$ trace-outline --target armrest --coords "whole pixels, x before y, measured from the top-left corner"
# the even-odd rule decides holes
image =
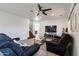
[[[31,46],[30,46],[28,50],[23,52],[22,55],[25,56],[32,56],[33,55],[39,50],[40,46],[41,45],[35,44]]]
[[[3,55],[8,56],[17,56],[14,51],[9,48],[3,48],[5,49],[0,49],[0,51]]]
[[[22,46],[20,47],[24,50],[22,51],[27,51],[29,48],[29,46]]]
[[[54,47],[58,47],[60,49],[65,49],[63,47],[59,46],[59,44],[57,44],[57,45],[52,43],[53,42],[46,41],[46,45],[49,46]]]
[[[53,52],[51,53],[55,53],[59,55],[62,55],[64,52],[65,51],[63,47],[62,47],[58,45],[50,43],[52,42],[48,42],[46,43],[47,51]]]
[[[54,35],[54,38],[60,39],[61,37],[62,36],[58,36]]]
[[[53,46],[58,46],[60,44],[55,42],[46,41],[46,45]]]
[[[54,41],[53,39],[51,43],[58,45],[60,43],[60,39],[56,39],[55,37]]]

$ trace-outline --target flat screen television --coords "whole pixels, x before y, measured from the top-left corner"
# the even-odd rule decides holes
[[[50,32],[51,30],[51,26],[45,26],[45,32]]]
[[[57,26],[45,26],[45,32],[56,32],[57,28]]]

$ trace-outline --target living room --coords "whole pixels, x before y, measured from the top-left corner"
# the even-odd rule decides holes
[[[6,36],[11,38],[8,38],[8,39],[13,39],[12,42],[18,43],[16,45],[15,44],[10,47],[6,47],[8,48],[12,48],[13,50],[15,50],[16,54],[11,54],[11,52],[8,56],[10,55],[11,57],[11,55],[16,56],[33,56],[31,55],[36,56],[58,56],[62,55],[64,56],[66,52],[66,50],[65,52],[67,46],[66,42],[63,43],[65,44],[61,44],[63,45],[66,44],[66,46],[65,48],[61,49],[60,46],[52,48],[54,47],[52,46],[55,46],[50,42],[47,41],[52,41],[52,42],[54,41],[58,42],[56,41],[61,41],[62,37],[63,32],[64,33],[68,34],[72,37],[74,38],[74,46],[72,43],[71,45],[73,45],[73,48],[68,48],[71,50],[68,50],[66,55],[72,56],[77,55],[79,55],[78,50],[79,49],[78,44],[78,28],[79,30],[78,25],[79,25],[78,23],[79,21],[77,20],[78,21],[73,20],[74,18],[77,19],[78,17],[78,13],[77,13],[79,10],[77,9],[79,5],[78,3],[38,3],[40,4],[36,3],[28,3],[30,4],[24,3],[3,3],[1,4],[0,5],[0,36],[1,34],[0,39],[3,39],[3,41],[5,40]],[[21,47],[16,47],[15,49],[11,47],[15,45],[16,46],[18,44],[20,45],[24,47],[22,48],[24,49],[28,48],[28,52],[29,50],[30,52],[23,53],[26,51],[22,51],[22,49],[19,48]],[[5,52],[3,53],[2,53],[3,51],[2,48],[6,46],[2,43],[0,44],[1,49],[0,50],[2,51],[0,54],[0,55],[4,55],[6,56]],[[32,46],[29,48],[25,46],[27,46]],[[67,36],[67,38],[65,39],[71,38]],[[7,41],[5,42],[11,41],[10,40],[9,40]],[[23,52],[21,54],[20,51],[21,51]],[[57,49],[59,50],[55,51]],[[11,50],[9,51],[13,52]],[[11,44],[13,43],[8,43]],[[54,53],[53,50],[53,49],[54,49]],[[72,50],[74,51],[69,51]],[[70,47],[72,46],[68,46]],[[75,48],[76,46],[76,50]],[[8,51],[7,53],[9,53]]]

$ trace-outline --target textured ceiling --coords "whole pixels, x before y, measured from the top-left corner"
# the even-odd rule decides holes
[[[2,4],[4,3],[0,4],[0,10],[6,12],[19,16],[24,17],[31,19],[35,19],[33,18],[35,17],[38,10],[38,7],[36,3],[11,3],[7,4],[9,3],[4,4],[6,3]],[[70,5],[72,4],[66,3],[44,3],[39,5],[43,6],[42,7],[42,9],[51,8],[53,9],[50,11],[45,12],[49,15],[46,16],[41,13],[40,14],[39,16],[42,17],[40,18],[45,20],[48,19],[57,19],[68,18],[69,11],[70,9]],[[52,16],[52,13],[54,13],[54,16]],[[30,12],[31,9],[33,12]]]

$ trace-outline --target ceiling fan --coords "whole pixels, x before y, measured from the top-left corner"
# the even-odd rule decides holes
[[[41,11],[42,13],[42,14],[46,15],[48,14],[44,12],[52,10],[51,8],[47,9],[41,9],[43,8],[39,5],[41,4],[38,4],[38,10],[39,8],[37,15],[37,17],[40,13]],[[33,12],[32,9],[31,12]]]

